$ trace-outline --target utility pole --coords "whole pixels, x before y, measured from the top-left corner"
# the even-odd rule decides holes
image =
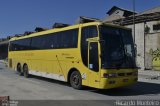
[[[134,39],[134,44],[135,42],[135,0],[133,0],[133,31],[134,29],[133,33]]]

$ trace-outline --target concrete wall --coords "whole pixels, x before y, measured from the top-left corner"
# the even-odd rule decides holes
[[[144,65],[144,23],[137,23],[139,24],[135,24],[135,37],[134,35],[133,31],[134,33],[134,26],[132,25],[128,25],[125,27],[132,28],[132,31],[133,39],[135,39],[135,43],[137,46],[137,63],[138,67],[139,67],[143,70],[145,68]]]
[[[145,49],[146,47],[145,52],[145,67],[148,69],[150,69],[154,68],[154,60],[155,60],[154,58],[159,58],[160,43],[160,30],[153,30],[153,25],[159,24],[160,22],[160,21],[150,21],[152,22],[148,22],[147,21],[146,26],[150,29],[149,32],[145,33]],[[156,59],[155,63],[156,62],[157,64],[157,62],[160,63],[159,59]],[[160,67],[159,65],[158,67]]]
[[[150,29],[151,30],[147,33],[160,33],[160,30],[155,30],[157,31],[153,30],[153,25],[160,24],[160,20],[158,21],[154,21],[146,22],[146,24]]]
[[[160,51],[160,33],[151,33],[149,34],[145,34],[145,49],[146,47],[145,52],[145,65],[146,69],[152,69],[153,61],[152,61],[154,57],[153,51],[154,52],[159,49]]]
[[[137,64],[139,68],[140,66],[142,70],[145,69],[152,69],[153,61],[154,55],[153,57],[153,52],[156,52],[156,50],[160,50],[160,30],[155,31],[154,29],[153,31],[153,25],[158,24],[160,23],[160,21],[149,21],[151,22],[141,23],[135,24],[135,37],[134,36],[133,34],[133,38],[135,38],[135,45],[136,43],[137,45]],[[132,35],[134,31],[134,26],[132,25],[128,25],[125,27],[132,28]],[[147,27],[149,28],[148,32],[145,32],[145,28]],[[152,54],[151,52],[152,50]]]

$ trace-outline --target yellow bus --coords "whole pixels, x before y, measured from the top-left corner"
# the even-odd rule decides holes
[[[25,36],[15,37],[10,40],[9,47],[9,54],[8,58],[9,62],[9,67],[17,71],[20,75],[24,75],[26,78],[30,75],[34,75],[53,79],[62,81],[69,82],[72,87],[76,89],[80,89],[84,86],[94,87],[100,89],[106,89],[120,87],[124,86],[131,85],[137,82],[137,69],[135,61],[135,52],[134,43],[132,38],[131,29],[129,29],[115,25],[102,23],[103,22],[89,22],[66,27],[62,28],[57,28],[35,33]]]

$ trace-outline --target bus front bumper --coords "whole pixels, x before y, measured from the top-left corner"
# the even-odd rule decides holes
[[[132,85],[136,83],[138,79],[138,77],[136,76],[132,76],[128,77],[116,78],[101,78],[99,89],[108,89],[121,87],[126,86]]]

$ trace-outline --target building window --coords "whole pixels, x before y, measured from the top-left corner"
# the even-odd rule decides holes
[[[155,24],[157,25],[153,25],[153,30],[155,31],[156,30],[160,30],[160,24]]]

